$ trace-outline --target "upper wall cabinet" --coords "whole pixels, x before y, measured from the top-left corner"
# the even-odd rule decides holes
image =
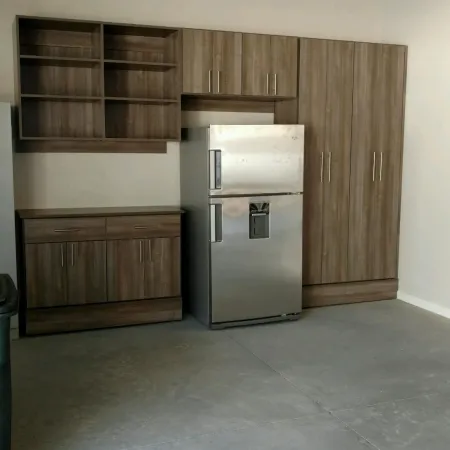
[[[240,95],[241,91],[242,33],[237,33],[185,29],[183,33],[183,92],[190,94],[217,94]]]
[[[293,97],[297,97],[297,77],[298,39],[291,37],[250,34],[244,34],[243,39],[243,69],[242,92],[244,95],[267,96]]]

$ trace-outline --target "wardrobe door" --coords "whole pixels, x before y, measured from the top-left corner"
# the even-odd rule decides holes
[[[298,124],[305,124],[305,147],[304,190],[303,255],[303,285],[321,284],[322,276],[322,245],[323,193],[325,178],[325,171],[326,105],[327,70],[327,40],[300,39],[299,84],[299,111]]]
[[[398,233],[401,174],[401,159],[403,143],[403,113],[406,51],[404,47],[379,44],[357,43],[355,49],[352,143],[350,197],[349,246],[348,257],[349,281],[395,278],[397,273]]]
[[[349,207],[350,161],[352,133],[352,115],[354,43],[350,42],[328,41],[327,72],[327,86],[325,164],[323,208],[322,276],[321,283],[334,283],[347,281],[347,262]]]

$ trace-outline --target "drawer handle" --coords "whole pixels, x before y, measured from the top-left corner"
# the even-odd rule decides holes
[[[139,230],[143,230],[148,228],[145,226],[136,226],[138,225],[134,226],[134,229]]]
[[[65,229],[54,229],[54,232],[59,233],[74,232],[78,232],[82,230],[78,228],[67,228]]]

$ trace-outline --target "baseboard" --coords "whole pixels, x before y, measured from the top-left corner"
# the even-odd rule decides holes
[[[398,279],[389,279],[385,280],[378,280],[354,282],[306,286],[303,287],[303,305],[305,308],[337,305],[352,303],[386,300],[392,300],[397,298],[398,283]]]
[[[450,308],[442,306],[432,302],[425,300],[419,298],[405,293],[399,290],[398,295],[398,299],[407,303],[428,311],[450,319]]]

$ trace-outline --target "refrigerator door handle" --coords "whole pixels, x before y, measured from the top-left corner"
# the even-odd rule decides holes
[[[210,150],[209,167],[210,185],[210,189],[217,190],[222,188],[222,179],[221,175],[222,169],[222,150]]]
[[[222,242],[222,204],[211,204],[210,207],[210,239],[211,243]]]

